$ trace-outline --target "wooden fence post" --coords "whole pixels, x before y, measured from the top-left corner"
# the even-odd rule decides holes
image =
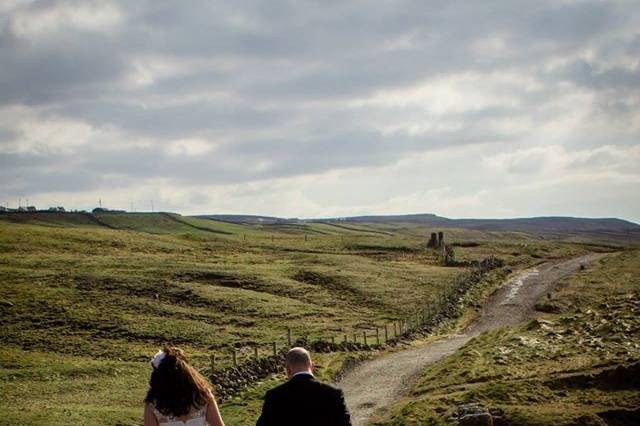
[[[254,347],[254,356],[257,360],[259,357],[259,349],[257,345],[255,346]]]
[[[277,356],[277,342],[274,341],[272,344],[273,354],[273,356]]]
[[[287,331],[287,336],[288,346],[291,347],[292,345],[292,332],[291,328],[288,328]]]
[[[363,339],[364,345],[367,345],[367,336],[366,331],[367,330],[363,331]]]
[[[236,367],[238,366],[237,357],[237,352],[235,348],[232,349],[232,354],[233,366]]]
[[[212,372],[215,368],[216,364],[216,356],[217,355],[214,354],[210,355],[210,364]]]
[[[380,345],[380,336],[379,329],[380,328],[376,327],[376,341],[377,345]]]
[[[385,339],[385,343],[389,340],[388,335],[388,327],[386,323],[384,326],[384,333]]]
[[[353,342],[356,343],[357,343],[357,335],[354,331],[353,338]]]

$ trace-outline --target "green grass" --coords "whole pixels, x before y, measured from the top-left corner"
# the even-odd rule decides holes
[[[491,331],[474,339],[454,354],[426,368],[408,397],[394,405],[376,424],[385,425],[450,424],[455,421],[449,416],[456,404],[471,401],[479,402],[495,412],[501,411],[511,424],[528,425],[564,425],[595,421],[597,413],[618,409],[630,409],[640,406],[640,390],[630,380],[599,379],[600,371],[640,362],[640,249],[629,249],[611,255],[562,281],[552,296],[559,314],[550,314],[524,325]]]
[[[283,344],[289,326],[295,336],[326,337],[365,330],[405,316],[426,303],[464,269],[441,267],[436,253],[423,247],[428,230],[401,224],[384,225],[303,223],[292,226],[249,226],[176,215],[105,213],[97,215],[61,214],[0,215],[0,339],[2,346],[0,353],[0,424],[81,424],[84,417],[87,424],[138,424],[149,372],[148,358],[167,340],[183,347],[197,367],[207,371],[209,354],[216,353],[222,365],[230,363],[229,346],[261,344],[261,351],[268,351],[273,340]],[[537,240],[526,235],[450,229],[445,231],[449,241],[477,241],[478,246],[456,248],[459,258],[476,261],[491,253],[504,257],[512,268],[520,268],[549,258],[587,251],[584,247],[567,243]],[[231,425],[252,423],[264,389],[278,381],[277,377],[256,385],[223,407]],[[339,367],[346,354],[320,357],[322,377],[330,377]]]

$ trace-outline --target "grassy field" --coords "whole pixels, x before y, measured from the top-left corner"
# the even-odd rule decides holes
[[[640,407],[640,268],[640,249],[636,248],[612,254],[561,282],[549,301],[546,297],[538,303],[539,308],[549,312],[540,319],[518,327],[506,328],[486,333],[471,341],[455,354],[427,368],[407,398],[398,402],[376,425],[427,425],[458,424],[451,415],[456,405],[467,402],[479,402],[514,425],[569,425],[638,424],[624,410]],[[621,423],[602,423],[603,419],[620,421],[626,417]]]
[[[182,346],[198,367],[206,371],[209,354],[216,353],[221,362],[229,362],[228,347],[261,344],[266,352],[273,340],[284,344],[287,327],[297,336],[326,337],[361,331],[407,315],[423,305],[465,268],[440,267],[438,253],[423,247],[430,229],[404,224],[341,224],[311,223],[251,226],[168,214],[137,214],[105,213],[96,215],[47,213],[0,215],[0,306],[1,317],[0,380],[0,424],[138,424],[149,372],[148,359],[166,341]],[[493,253],[507,260],[510,268],[521,268],[545,259],[587,252],[588,245],[539,240],[523,233],[491,233],[447,228],[446,239],[460,245],[455,248],[459,260],[478,260]],[[252,424],[264,389],[278,380],[277,376],[257,385],[223,406],[230,424]],[[345,356],[320,356],[320,374],[329,378]]]

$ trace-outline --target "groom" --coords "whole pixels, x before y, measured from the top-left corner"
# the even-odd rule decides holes
[[[262,412],[256,426],[314,425],[351,426],[350,416],[341,390],[330,385],[317,381],[312,374],[313,366],[309,352],[303,348],[297,347],[291,349],[286,356],[286,370],[289,380],[266,393]]]

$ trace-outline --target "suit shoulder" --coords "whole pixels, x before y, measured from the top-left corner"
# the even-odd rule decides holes
[[[289,387],[289,382],[284,382],[267,391],[265,395],[265,397],[274,397],[283,393],[286,392]]]
[[[331,384],[318,381],[319,386],[324,390],[331,393],[339,394],[343,393],[341,389]]]

